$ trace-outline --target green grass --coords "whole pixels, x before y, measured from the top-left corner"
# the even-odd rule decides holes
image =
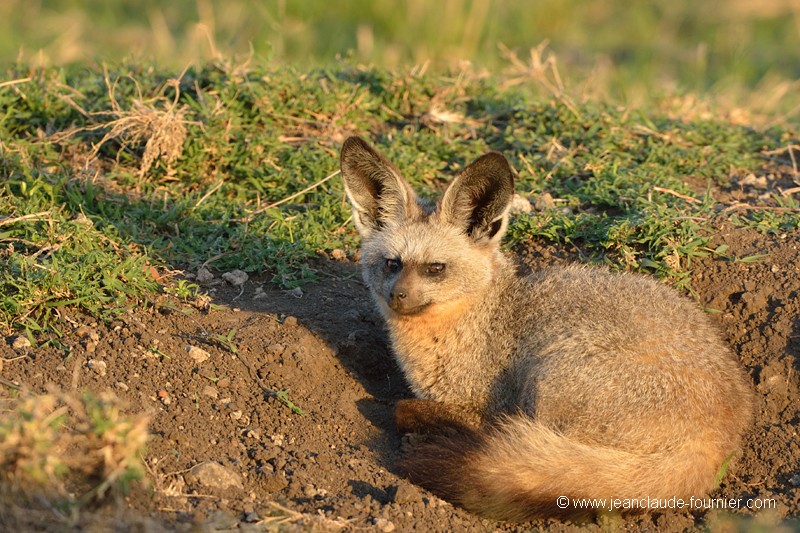
[[[759,130],[708,118],[676,118],[656,108],[633,110],[594,100],[579,104],[565,95],[551,96],[536,76],[524,84],[508,84],[509,77],[486,77],[469,70],[447,73],[385,70],[348,63],[303,71],[264,64],[245,67],[219,62],[180,73],[143,64],[108,67],[31,68],[20,65],[5,71],[5,78],[17,82],[0,87],[0,326],[4,334],[23,330],[36,339],[60,335],[56,318],[78,310],[106,321],[135,305],[147,304],[165,286],[180,296],[191,296],[191,286],[170,279],[171,269],[197,270],[203,263],[221,271],[267,272],[280,287],[291,288],[316,279],[312,258],[335,249],[354,249],[358,243],[338,176],[338,145],[351,132],[369,136],[427,197],[439,193],[451,175],[487,149],[503,150],[520,173],[517,190],[532,198],[546,191],[556,199],[556,207],[519,216],[511,226],[508,243],[519,244],[534,239],[577,246],[586,259],[653,272],[686,288],[693,258],[706,254],[713,219],[722,216],[769,232],[798,229],[797,204],[790,198],[779,198],[783,210],[717,212],[713,198],[695,193],[683,182],[700,183],[702,188],[726,185],[730,176],[760,171],[767,157],[791,143],[792,132],[775,128]]]

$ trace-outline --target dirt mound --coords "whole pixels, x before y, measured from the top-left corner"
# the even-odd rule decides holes
[[[214,303],[225,307],[203,311],[180,301],[170,309],[136,309],[108,327],[77,316],[63,316],[66,334],[59,349],[52,346],[30,350],[30,357],[7,362],[1,376],[39,391],[49,382],[64,390],[111,390],[127,402],[130,412],[150,412],[152,436],[145,459],[152,490],[132,493],[126,505],[166,528],[188,529],[199,523],[218,528],[291,524],[306,529],[375,529],[379,531],[449,531],[516,530],[516,526],[485,521],[456,508],[405,481],[394,468],[402,443],[392,424],[393,403],[410,394],[390,355],[382,326],[354,263],[331,261],[322,266],[326,280],[293,292],[276,291],[261,279],[249,279],[241,289],[213,279],[208,287]],[[696,262],[693,287],[701,304],[710,311],[752,377],[757,396],[756,416],[740,458],[734,460],[715,497],[776,502],[774,513],[781,517],[800,515],[800,399],[798,373],[800,366],[800,236],[779,237],[727,226],[719,228],[712,246],[727,245],[726,258],[712,255]],[[615,520],[632,530],[693,528],[717,511],[683,510]],[[521,252],[529,263],[558,263],[558,253],[549,247],[530,248]],[[558,530],[572,530],[575,526],[552,521],[545,525]],[[8,343],[0,348],[10,357],[16,354]],[[740,259],[765,254],[760,260]]]

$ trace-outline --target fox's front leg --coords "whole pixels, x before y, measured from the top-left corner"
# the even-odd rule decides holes
[[[474,411],[464,407],[430,400],[410,399],[405,399],[397,402],[395,412],[396,427],[400,433],[411,433],[422,434],[445,433],[456,431],[473,431],[480,426],[481,418],[479,414]]]

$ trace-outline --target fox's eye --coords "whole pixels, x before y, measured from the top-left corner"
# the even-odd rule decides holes
[[[386,269],[390,272],[398,272],[402,267],[402,262],[398,259],[386,259]]]
[[[442,273],[445,269],[446,264],[442,263],[429,263],[426,270],[428,274],[433,275],[437,275]]]

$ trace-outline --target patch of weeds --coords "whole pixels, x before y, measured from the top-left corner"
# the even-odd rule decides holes
[[[97,396],[88,393],[79,397],[59,392],[52,392],[42,395],[26,393],[8,403],[12,405],[0,417],[0,497],[3,501],[5,519],[37,511],[42,502],[49,502],[45,507],[62,509],[76,511],[90,502],[99,503],[109,498],[126,494],[132,483],[141,480],[144,474],[141,458],[148,436],[148,417],[142,414],[131,416],[122,414],[119,401],[109,393]],[[66,526],[76,517],[75,512],[60,515]]]
[[[103,498],[109,491],[119,491],[124,494],[128,492],[132,482],[140,480],[145,476],[141,460],[143,450],[148,438],[147,426],[149,418],[142,416],[131,419],[121,414],[121,407],[116,398],[108,394],[96,396],[90,393],[85,393],[80,402],[71,401],[72,410],[80,417],[81,423],[76,426],[78,430],[93,437],[89,444],[99,449],[103,458],[103,465],[96,470],[100,473],[101,482],[81,497],[83,500]]]
[[[520,188],[528,190],[531,198],[546,193],[555,199],[554,205],[517,217],[509,229],[510,244],[519,244],[538,236],[557,243],[567,243],[576,247],[589,259],[613,264],[620,268],[651,271],[688,291],[693,260],[708,254],[713,219],[717,216],[711,194],[696,197],[686,183],[726,184],[731,168],[754,169],[759,166],[758,151],[779,138],[775,133],[763,134],[725,124],[705,121],[687,123],[649,118],[641,114],[628,114],[600,105],[587,105],[580,108],[580,116],[558,106],[545,110],[536,118],[536,111],[516,110],[514,128],[506,138],[517,151],[521,171]]]
[[[727,253],[729,246],[725,244],[722,244],[713,249],[708,249],[709,252],[720,258],[731,262],[746,263],[757,263],[762,262],[769,258],[769,254],[757,254],[741,257],[729,255]]]
[[[57,318],[64,308],[77,307],[95,317],[109,319],[122,313],[130,306],[142,301],[159,287],[157,270],[147,255],[139,246],[110,237],[104,232],[97,229],[92,221],[80,213],[74,215],[60,205],[62,198],[58,190],[64,182],[37,177],[29,179],[12,175],[0,192],[0,202],[11,216],[0,219],[0,330],[7,334],[16,328],[38,333],[55,330]]]
[[[300,415],[304,415],[303,409],[298,406],[289,399],[288,394],[288,390],[282,390],[278,391],[273,391],[270,395],[275,398],[280,402],[290,409],[294,413]]]
[[[190,282],[187,280],[181,279],[174,285],[165,289],[169,293],[173,294],[184,302],[197,298],[200,288],[198,284]]]
[[[652,205],[618,215],[580,212],[573,214],[554,210],[534,213],[518,217],[510,227],[509,236],[511,244],[518,244],[538,235],[552,241],[576,246],[587,259],[610,264],[622,269],[645,270],[669,279],[677,286],[688,290],[692,261],[708,254],[707,245],[712,237],[701,221],[679,209],[672,209],[664,206]]]
[[[762,233],[785,233],[800,230],[800,202],[791,196],[785,197],[777,194],[772,196],[776,207],[767,207],[744,206],[741,210],[735,211],[730,215],[730,220],[737,225],[754,229]]]
[[[116,96],[116,89],[119,79],[111,81],[106,71],[105,83],[111,109],[89,113],[89,124],[77,130],[67,130],[57,137],[69,137],[81,132],[102,131],[104,136],[93,146],[92,156],[96,156],[105,144],[111,141],[117,141],[120,150],[132,151],[140,155],[141,162],[138,174],[142,178],[158,161],[164,165],[168,174],[172,174],[172,165],[180,158],[187,135],[185,115],[186,105],[178,106],[180,91],[178,80],[171,80],[159,87],[159,92],[149,99],[135,98],[126,99],[122,105]],[[166,91],[173,93],[172,99],[165,96]]]
[[[237,354],[239,350],[233,339],[238,331],[236,329],[232,329],[226,334],[209,334],[208,340],[225,350],[229,351],[230,353]]]

